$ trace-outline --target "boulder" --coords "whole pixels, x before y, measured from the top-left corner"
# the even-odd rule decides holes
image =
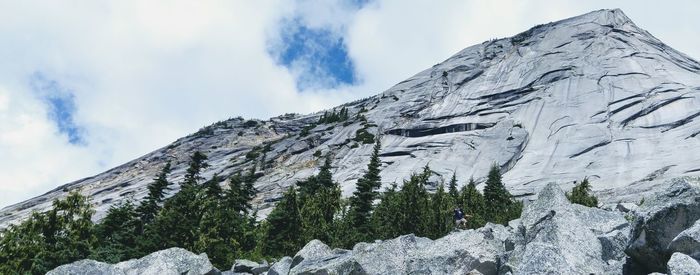
[[[299,251],[295,255],[292,259],[291,265],[290,267],[292,268],[299,264],[307,259],[315,259],[323,257],[330,255],[332,251],[330,247],[319,240],[313,240],[308,243]]]
[[[152,253],[142,258],[114,264],[116,268],[124,270],[126,274],[185,274],[189,275],[202,274],[216,274],[220,273],[209,261],[208,256],[204,253],[198,255],[181,248],[172,248]]]
[[[335,250],[332,254],[313,258],[308,258],[292,268],[289,273],[291,275],[310,275],[315,274],[324,275],[328,274],[349,275],[359,275],[368,274],[363,269],[358,262],[354,260],[350,252],[345,250]]]
[[[405,235],[394,239],[372,243],[363,243],[356,245],[352,251],[353,258],[362,266],[363,270],[369,274],[466,274],[471,271],[487,274],[495,274],[498,269],[498,261],[501,254],[505,252],[504,243],[509,234],[503,225],[488,224],[484,227],[479,229],[458,231],[433,241],[429,239],[410,235]]]
[[[681,253],[676,252],[672,254],[667,264],[667,271],[668,275],[681,275],[700,274],[700,264],[696,260],[689,256]]]
[[[113,265],[93,260],[83,260],[77,261],[73,263],[60,266],[48,272],[47,275],[66,275],[89,274],[119,275],[123,275],[126,273],[121,270],[114,267]]]
[[[696,259],[696,260],[700,260],[700,219],[694,223],[693,226],[683,231],[672,240],[668,247],[669,251],[674,252],[679,252],[690,256]]]
[[[259,264],[255,262],[249,260],[243,259],[236,259],[234,263],[231,270],[234,272],[238,272],[253,273],[252,270],[257,267],[259,266]]]
[[[264,261],[258,265],[259,266],[253,268],[251,271],[252,274],[257,275],[262,274],[268,271],[270,267],[268,263],[265,261]]]
[[[547,185],[539,194],[537,200],[529,204],[524,210],[518,227],[509,240],[514,246],[513,251],[506,255],[506,264],[498,271],[503,274],[510,272],[514,274],[605,274],[617,270],[621,271],[625,257],[623,251],[629,235],[629,226],[621,213],[608,211],[577,205],[572,205],[558,185],[552,183]]]
[[[673,251],[669,249],[669,245],[680,233],[689,228],[700,218],[700,182],[697,178],[681,177],[667,181],[667,188],[659,192],[653,197],[647,200],[635,211],[636,215],[633,226],[632,240],[626,252],[636,263],[642,266],[649,272],[666,270],[666,264]],[[677,245],[681,245],[680,239]]]
[[[197,255],[182,248],[172,248],[152,253],[142,258],[118,263],[113,265],[90,260],[84,260],[61,266],[47,273],[56,275],[61,274],[123,274],[128,275],[135,274],[182,275],[180,274],[195,275],[205,274],[210,275],[221,274],[218,270],[212,266],[206,254]]]
[[[283,257],[283,258],[273,264],[269,269],[267,275],[286,275],[289,273],[292,261],[292,257]]]

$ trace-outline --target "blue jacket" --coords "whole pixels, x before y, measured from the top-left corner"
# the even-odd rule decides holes
[[[456,220],[460,220],[464,218],[464,215],[462,211],[460,210],[455,210],[454,213],[454,219]]]

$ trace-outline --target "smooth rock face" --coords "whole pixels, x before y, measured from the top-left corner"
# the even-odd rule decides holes
[[[700,264],[696,260],[689,256],[681,253],[675,252],[677,253],[673,253],[670,259],[667,264],[668,266],[668,275],[683,275],[700,274]]]
[[[382,180],[385,185],[400,181],[429,163],[437,178],[448,180],[454,171],[460,171],[458,180],[464,185],[471,176],[481,183],[493,162],[501,166],[507,186],[515,195],[531,196],[551,181],[570,187],[588,175],[602,203],[634,202],[656,190],[661,179],[700,174],[700,74],[700,63],[666,45],[636,25],[619,10],[600,10],[564,20],[537,26],[513,37],[493,40],[466,48],[448,59],[401,82],[378,95],[345,104],[352,119],[346,122],[318,125],[308,129],[308,135],[300,135],[303,128],[317,121],[322,114],[279,116],[266,121],[233,119],[218,123],[135,160],[93,177],[67,184],[39,197],[0,210],[0,227],[50,207],[53,199],[64,197],[70,190],[79,190],[90,197],[97,207],[97,220],[113,204],[130,197],[137,199],[146,195],[146,186],[168,160],[174,165],[170,181],[181,182],[189,157],[196,149],[208,155],[210,166],[202,174],[209,179],[215,172],[224,177],[249,168],[265,156],[265,165],[255,186],[259,192],[255,204],[263,218],[286,188],[315,173],[322,161],[314,152],[332,153],[334,180],[340,183],[345,197],[353,193],[356,181],[364,171],[373,146],[354,141],[358,130],[382,135]]]
[[[181,248],[172,248],[152,253],[142,258],[118,263],[113,265],[89,260],[84,260],[61,266],[49,272],[48,274],[60,275],[61,274],[119,274],[132,275],[142,274],[165,275],[184,275],[219,274],[218,270],[214,268],[205,254],[197,255]]]
[[[673,251],[668,247],[679,234],[692,226],[700,217],[700,179],[684,177],[670,180],[664,183],[669,186],[650,199],[646,199],[636,212],[636,217],[633,228],[633,239],[626,251],[637,263],[646,267],[650,271],[664,271],[666,263]],[[676,245],[684,244],[679,240]]]
[[[623,250],[628,239],[629,227],[623,216],[618,213],[580,206],[569,203],[561,189],[555,184],[549,184],[540,192],[537,200],[526,206],[521,217],[520,225],[513,235],[514,249],[507,257],[507,261],[501,273],[510,272],[514,274],[605,274],[617,270],[621,270],[625,256]]]
[[[683,231],[677,236],[672,240],[668,247],[669,251],[674,252],[679,252],[690,256],[696,259],[700,259],[700,220],[697,220],[693,226]]]

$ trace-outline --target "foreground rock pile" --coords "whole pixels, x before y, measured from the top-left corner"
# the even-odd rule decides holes
[[[222,272],[213,267],[204,254],[199,255],[177,248],[156,252],[143,258],[111,265],[90,260],[84,260],[59,267],[48,274],[266,274],[270,275],[291,274],[645,274],[653,272],[665,272],[669,274],[700,274],[700,180],[693,178],[677,178],[664,183],[665,189],[634,207],[618,207],[611,211],[571,204],[557,185],[550,184],[540,191],[537,200],[527,205],[520,219],[513,221],[507,226],[490,224],[475,230],[457,231],[437,240],[408,235],[389,240],[357,244],[352,250],[334,249],[317,240],[311,241],[293,257],[285,257],[272,264],[238,260],[229,271]]]

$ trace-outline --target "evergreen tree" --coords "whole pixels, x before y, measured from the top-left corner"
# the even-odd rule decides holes
[[[429,231],[428,237],[435,239],[442,237],[449,233],[453,227],[452,212],[455,205],[451,195],[445,192],[444,186],[441,182],[436,191],[431,197],[431,205],[430,209],[432,213],[430,217],[431,219],[428,229]]]
[[[206,162],[207,156],[197,150],[191,157],[190,160],[188,170],[187,168],[184,180],[185,181],[181,184],[184,188],[185,185],[196,185],[203,179],[200,175],[202,169],[203,169],[209,166]]]
[[[393,183],[386,191],[381,194],[381,200],[372,214],[371,219],[373,230],[377,239],[389,239],[394,238],[400,235],[400,230],[399,225],[402,217],[400,216],[403,210],[401,208],[401,202],[399,198],[400,193],[397,189],[396,183]]]
[[[380,169],[381,163],[379,158],[379,154],[381,147],[380,138],[377,138],[373,149],[367,171],[363,177],[359,179],[356,185],[356,189],[350,200],[350,208],[347,216],[350,220],[348,221],[351,228],[355,229],[348,237],[351,243],[365,241],[369,241],[372,237],[372,230],[369,220],[373,207],[373,203],[377,196],[377,189],[381,186]]]
[[[460,201],[462,202],[459,206],[462,208],[465,214],[472,216],[472,217],[467,218],[467,228],[478,228],[484,226],[486,222],[484,216],[485,218],[485,201],[484,196],[477,190],[476,183],[472,177],[470,180],[468,184],[462,188]]]
[[[165,190],[170,184],[167,180],[167,175],[169,174],[171,167],[170,162],[167,162],[161,171],[151,184],[148,185],[148,195],[136,210],[141,221],[140,227],[151,222],[160,209],[159,205],[163,199]],[[138,231],[142,231],[141,227]]]
[[[566,196],[570,202],[590,207],[597,207],[598,203],[598,199],[594,195],[590,194],[591,189],[590,184],[587,177],[579,184],[578,184],[573,188],[571,193],[566,192]]]
[[[420,236],[428,236],[430,231],[429,227],[431,222],[429,209],[430,207],[429,197],[425,187],[430,172],[425,170],[420,174],[413,174],[408,181],[404,182],[399,194],[399,198],[400,212],[394,213],[400,217],[398,224],[400,235],[413,233]]]
[[[334,230],[334,216],[340,207],[340,190],[337,186],[332,188],[323,188],[316,193],[305,200],[300,211],[301,219],[305,242],[315,239],[321,240],[325,243],[329,243],[333,237],[332,234]]]
[[[303,246],[301,218],[299,212],[298,198],[295,189],[291,188],[284,193],[283,197],[268,216],[266,222],[266,231],[264,235],[261,249],[264,254],[273,257],[280,257],[286,255],[293,255]]]
[[[211,200],[218,205],[219,200],[221,200],[223,195],[223,191],[220,185],[221,179],[216,173],[211,179],[203,183],[202,186],[206,199]]]
[[[200,152],[195,152],[192,156],[180,191],[172,197],[166,200],[162,209],[156,217],[154,221],[146,227],[144,235],[145,242],[141,243],[141,251],[155,251],[166,248],[173,247],[181,247],[190,250],[194,250],[195,243],[198,238],[198,228],[203,214],[208,204],[202,202],[202,198],[207,197],[200,194],[202,187],[197,183],[202,179],[200,175],[201,169],[208,166],[204,161],[208,158]]]
[[[43,213],[33,213],[31,217],[18,225],[12,225],[0,234],[0,270],[0,274],[43,274],[60,265],[87,258],[90,254],[95,242],[91,217],[94,212],[91,207],[88,199],[78,193],[70,193],[65,199],[53,201],[53,209]]]
[[[522,204],[514,200],[511,195],[506,189],[502,181],[499,167],[495,163],[489,172],[484,191],[485,206],[486,205],[485,217],[487,221],[500,224],[507,224],[508,221],[519,217],[522,208]]]
[[[140,222],[138,214],[134,206],[129,200],[125,202],[111,206],[106,215],[95,227],[95,233],[97,240],[97,246],[92,253],[91,258],[101,261],[111,263],[115,263],[133,258],[140,257],[142,253],[137,250],[137,244],[140,226]]]
[[[449,194],[455,202],[457,202],[459,198],[459,191],[457,185],[456,173],[453,173],[452,177],[449,184]]]

